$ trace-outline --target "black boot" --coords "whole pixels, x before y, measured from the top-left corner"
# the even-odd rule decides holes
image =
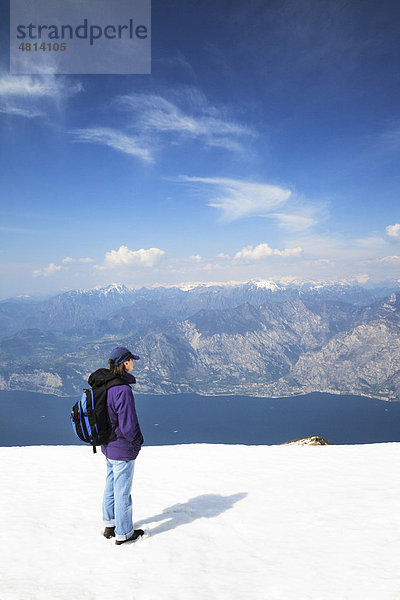
[[[111,526],[113,527],[106,527],[103,533],[104,537],[105,537],[108,539],[112,538],[110,537],[115,537],[115,526]]]
[[[120,545],[126,542],[134,542],[139,538],[144,535],[144,531],[141,529],[137,529],[136,531],[135,529],[131,537],[125,540],[116,540],[115,543],[116,545]]]

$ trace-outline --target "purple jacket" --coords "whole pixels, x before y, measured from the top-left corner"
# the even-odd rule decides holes
[[[143,438],[137,416],[135,406],[134,396],[130,387],[123,385],[119,385],[110,388],[107,393],[107,405],[109,418],[111,423],[115,428],[116,439],[101,447],[103,453],[107,458],[126,461],[136,459],[143,442]],[[129,384],[135,383],[135,379],[131,374],[127,373],[123,378]]]

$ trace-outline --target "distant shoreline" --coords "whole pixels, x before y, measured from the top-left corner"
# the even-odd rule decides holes
[[[303,397],[315,394],[338,396],[348,396],[360,398],[366,398],[391,403],[400,402],[400,398],[365,394],[360,394],[356,392],[340,392],[333,390],[315,390],[300,392],[295,392],[291,394],[283,395],[266,395],[239,393],[238,394],[220,393],[179,392],[158,393],[142,392],[133,389],[135,397],[154,397],[183,396],[194,396],[210,398],[240,398],[244,397],[262,399],[289,399],[297,397]],[[32,390],[8,390],[0,389],[0,395],[9,393],[28,394],[36,394],[40,395],[53,396],[57,398],[76,398],[79,394],[79,392],[73,395],[58,394],[51,392]]]

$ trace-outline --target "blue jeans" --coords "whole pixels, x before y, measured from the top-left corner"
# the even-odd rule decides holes
[[[115,526],[116,539],[120,541],[128,539],[132,535],[134,530],[132,516],[132,503],[131,492],[135,460],[125,461],[114,460],[107,458],[107,469],[106,482],[103,501],[103,515],[104,525],[107,527]]]

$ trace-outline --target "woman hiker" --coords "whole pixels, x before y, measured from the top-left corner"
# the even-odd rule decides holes
[[[140,359],[124,347],[117,347],[112,350],[109,359],[109,369],[99,369],[89,377],[89,384],[95,386],[103,384],[107,384],[107,405],[108,415],[115,434],[109,442],[101,447],[107,462],[107,469],[106,482],[103,501],[103,519],[105,527],[103,534],[106,538],[116,537],[115,545],[120,545],[126,542],[135,541],[145,533],[142,529],[134,529],[132,517],[132,503],[131,492],[135,461],[143,442],[143,438],[136,413],[134,397],[129,384],[133,384],[137,381],[130,372],[133,368],[133,361]],[[118,386],[111,382],[115,378],[122,380]]]

